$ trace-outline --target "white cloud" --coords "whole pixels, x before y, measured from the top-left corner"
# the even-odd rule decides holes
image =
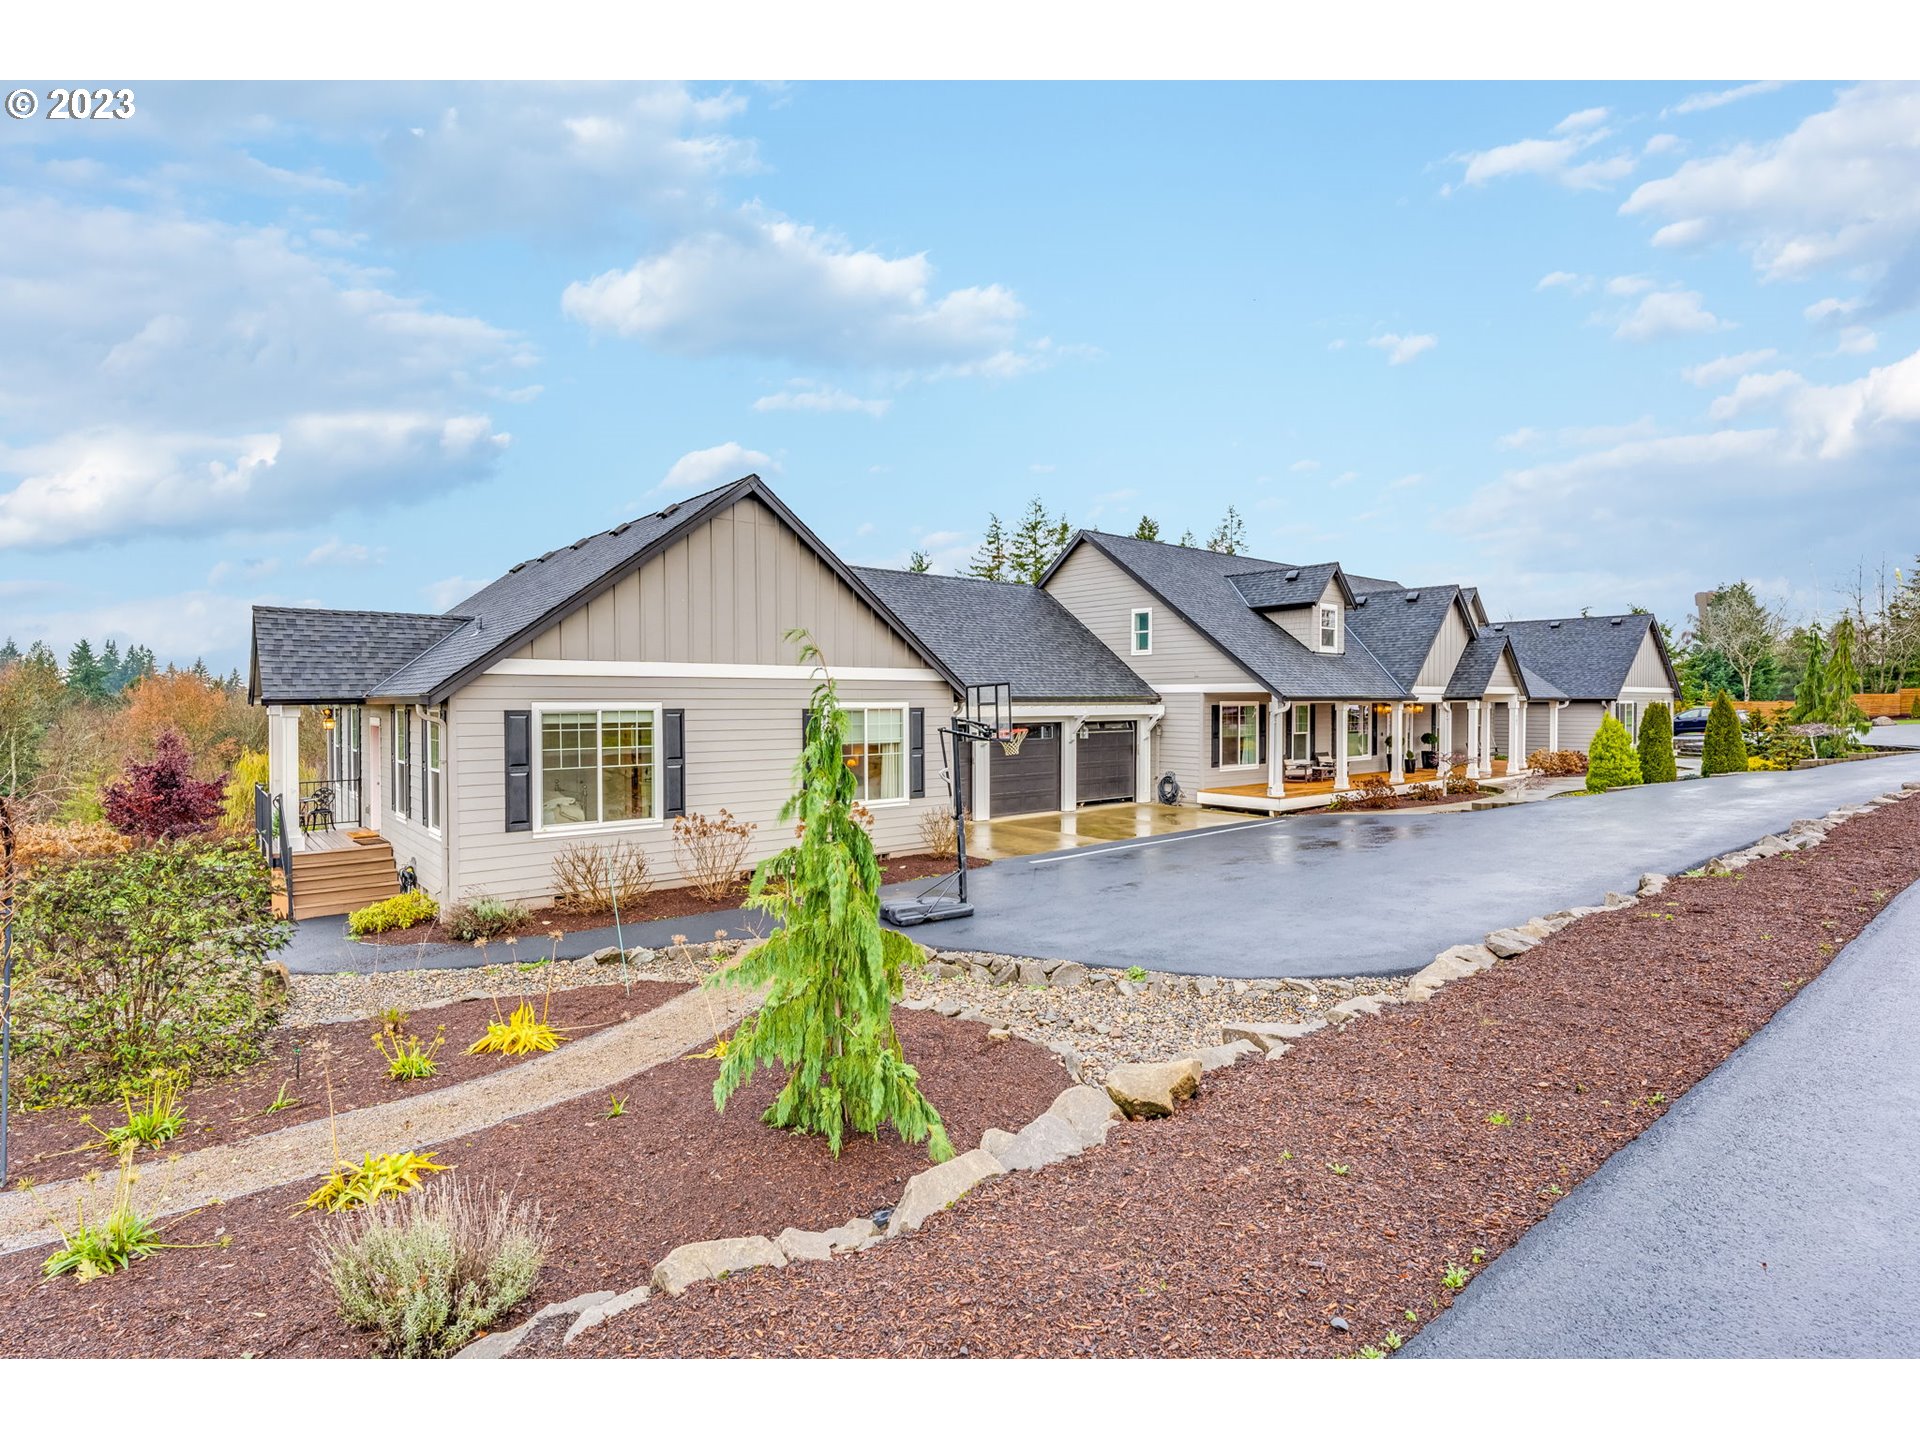
[[[1580,293],[1591,288],[1592,278],[1572,272],[1556,270],[1542,277],[1536,284],[1536,290],[1541,291],[1557,288],[1565,288],[1575,293]]]
[[[1637,160],[1627,152],[1597,159],[1581,160],[1581,156],[1610,137],[1613,131],[1603,123],[1609,112],[1602,106],[1571,114],[1554,126],[1552,139],[1531,138],[1450,157],[1463,166],[1462,184],[1479,187],[1497,180],[1526,175],[1549,179],[1572,189],[1600,189],[1632,173]]]
[[[455,575],[421,586],[420,592],[425,598],[430,612],[445,612],[490,584],[491,580],[476,580]]]
[[[362,543],[345,541],[336,536],[330,538],[311,549],[302,562],[307,567],[327,566],[346,568],[362,568],[381,563],[385,557],[385,547],[371,547]]]
[[[1750,409],[1772,402],[1782,395],[1805,385],[1804,378],[1789,369],[1773,372],[1747,374],[1740,377],[1733,391],[1714,400],[1709,409],[1710,417],[1717,421],[1729,420]]]
[[[1029,465],[1030,472],[1037,474],[1051,474],[1057,470],[1057,464],[1036,462]]]
[[[1832,323],[1860,309],[1860,301],[1828,297],[1808,305],[1803,309],[1803,317],[1816,324]]]
[[[1496,448],[1507,450],[1530,448],[1542,439],[1542,432],[1532,427],[1522,427],[1497,437],[1495,442]]]
[[[754,401],[753,408],[757,411],[857,412],[878,418],[886,414],[893,402],[887,398],[865,399],[836,387],[805,381],[794,381],[781,391],[760,397]]]
[[[1337,351],[1345,349],[1349,343],[1347,339],[1343,338],[1336,338],[1328,343],[1327,348],[1331,351]]]
[[[1704,388],[1715,387],[1761,366],[1776,358],[1779,352],[1771,347],[1727,355],[1683,369],[1680,375],[1690,384]]]
[[[1643,155],[1652,156],[1676,152],[1685,145],[1680,136],[1669,133],[1658,133],[1648,138],[1642,149]]]
[[[1777,81],[1760,81],[1720,91],[1698,93],[1687,97],[1662,114],[1688,114],[1717,108],[1744,99],[1778,90],[1783,82]]]
[[[280,570],[282,562],[278,557],[264,557],[256,560],[236,560],[222,559],[211,567],[206,580],[208,586],[218,585],[230,579],[253,581],[271,576]]]
[[[1632,341],[1646,341],[1680,334],[1701,333],[1729,328],[1728,324],[1705,309],[1702,297],[1697,291],[1657,291],[1645,296],[1633,312],[1618,324],[1614,332],[1615,337]]]
[[[1843,329],[1831,355],[1863,355],[1877,350],[1879,340],[1877,333],[1865,326],[1850,326]]]
[[[42,640],[62,655],[83,636],[97,644],[109,639],[152,647],[160,663],[190,664],[196,658],[244,651],[251,632],[251,600],[204,590],[191,591],[143,596],[82,608],[60,609],[9,617],[8,625],[21,647]]]
[[[1620,297],[1628,297],[1644,293],[1655,288],[1656,281],[1644,275],[1624,275],[1610,278],[1604,287],[1607,294]]]
[[[0,349],[0,547],[115,541],[149,531],[205,534],[321,520],[344,508],[418,499],[485,476],[507,443],[482,410],[494,377],[522,373],[535,357],[523,341],[478,319],[437,310],[385,288],[385,277],[359,266],[303,251],[288,232],[49,201],[0,200],[0,232],[10,236],[0,286],[0,333],[37,336],[36,345]]]
[[[1401,476],[1388,484],[1387,490],[1399,490],[1411,488],[1423,483],[1426,477],[1421,473],[1412,473]]]
[[[673,463],[660,483],[647,493],[651,497],[682,496],[700,492],[742,478],[751,473],[767,474],[779,471],[780,466],[766,453],[729,441],[719,445],[686,453]]]
[[[1600,126],[1608,117],[1610,111],[1605,107],[1595,107],[1572,113],[1553,127],[1553,134],[1567,134],[1588,131]]]
[[[1366,343],[1370,346],[1388,351],[1388,364],[1396,366],[1408,363],[1423,353],[1436,347],[1438,343],[1437,337],[1431,334],[1404,335],[1393,333],[1387,333],[1370,338]]]
[[[704,230],[630,266],[568,285],[561,300],[566,315],[593,329],[642,340],[669,352],[699,355],[738,353],[859,365],[986,364],[1005,353],[1005,370],[1016,369],[1013,348],[1024,308],[1010,290],[997,284],[935,292],[932,265],[924,253],[892,258],[809,226],[749,208],[727,226]]]
[[[1321,462],[1313,459],[1300,459],[1292,463],[1289,468],[1294,473],[1305,473],[1317,471],[1321,468]]]
[[[1331,483],[1333,487],[1338,488],[1345,487],[1359,478],[1359,472],[1352,470],[1348,470],[1335,477]]]
[[[1920,85],[1874,83],[1844,90],[1832,107],[1808,117],[1787,135],[1764,143],[1741,143],[1718,155],[1691,160],[1669,176],[1641,184],[1621,207],[1621,213],[1668,221],[1654,236],[1656,243],[1672,245],[1735,241],[1749,250],[1758,273],[1766,280],[1800,279],[1825,270],[1863,273],[1874,283],[1867,307],[1871,314],[1901,309],[1920,298],[1920,99]]]

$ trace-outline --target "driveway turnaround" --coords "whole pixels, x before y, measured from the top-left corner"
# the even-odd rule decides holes
[[[1920,1094],[1920,886],[1899,897],[1759,1033],[1562,1202],[1539,1225],[1493,1263],[1404,1353],[1427,1357],[1913,1357],[1920,1352],[1920,1152],[1912,1140]]]
[[[1630,892],[1644,871],[1676,873],[1805,818],[1920,780],[1920,753],[1801,771],[1720,777],[1466,813],[1347,814],[1298,816],[996,863],[969,876],[974,917],[915,928],[914,938],[934,947],[1075,960],[1088,964],[1243,977],[1326,977],[1409,973],[1445,948],[1568,906],[1599,903],[1608,890]],[[925,883],[889,891],[912,893]]]

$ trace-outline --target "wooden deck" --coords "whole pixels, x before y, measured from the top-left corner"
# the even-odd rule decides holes
[[[1285,796],[1268,797],[1265,782],[1250,785],[1210,787],[1197,792],[1195,799],[1199,805],[1269,814],[1319,808],[1337,791],[1333,780],[1286,781]],[[1437,782],[1439,773],[1434,768],[1407,771],[1405,784],[1395,788],[1403,791],[1410,785]],[[1509,768],[1507,760],[1494,760],[1490,774],[1479,778],[1490,781],[1506,776]],[[1356,790],[1356,776],[1350,775],[1346,791]]]

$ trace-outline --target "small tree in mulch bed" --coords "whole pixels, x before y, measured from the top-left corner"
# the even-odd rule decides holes
[[[1606,715],[1597,731],[1589,749],[1587,777],[1587,791],[1594,793],[1642,783],[1640,762],[1625,726],[1614,716]]]
[[[1666,703],[1655,702],[1648,705],[1641,721],[1638,739],[1638,753],[1643,783],[1650,784],[1677,780],[1671,713]]]
[[[1702,776],[1711,776],[1727,773],[1744,773],[1748,770],[1746,749],[1737,717],[1727,693],[1723,690],[1715,696],[1703,740]]]
[[[707,982],[771,987],[761,1010],[740,1024],[727,1046],[713,1095],[718,1109],[761,1068],[785,1067],[788,1083],[762,1117],[770,1125],[824,1136],[837,1156],[848,1128],[871,1136],[888,1123],[909,1143],[927,1142],[930,1158],[941,1162],[954,1154],[939,1115],[918,1089],[918,1072],[905,1059],[892,1022],[892,1005],[903,995],[902,969],[925,961],[921,947],[879,924],[880,871],[871,838],[857,819],[857,779],[844,758],[846,719],[819,651],[801,631],[787,637],[801,644],[801,660],[823,667],[812,697],[803,752],[795,768],[797,791],[783,807],[780,820],[800,824],[796,842],[755,869],[747,904],[780,920],[782,928]]]

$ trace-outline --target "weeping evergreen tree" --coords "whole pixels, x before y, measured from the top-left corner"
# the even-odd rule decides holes
[[[760,1011],[740,1024],[728,1045],[713,1093],[718,1110],[762,1068],[785,1067],[788,1083],[761,1118],[770,1125],[824,1136],[837,1156],[848,1128],[874,1136],[887,1123],[911,1144],[925,1140],[936,1163],[954,1153],[939,1115],[919,1091],[917,1070],[906,1061],[892,1023],[892,1006],[903,994],[903,968],[924,963],[922,947],[879,924],[880,871],[870,836],[855,817],[856,777],[843,758],[847,721],[819,651],[802,630],[787,636],[801,645],[801,661],[820,667],[801,756],[795,767],[796,792],[781,810],[781,820],[800,824],[796,843],[756,867],[747,904],[780,920],[782,927],[709,982],[771,987]]]
[[[1854,698],[1864,684],[1855,658],[1857,638],[1852,617],[1843,617],[1832,628],[1829,638],[1829,651],[1822,688],[1825,711],[1818,718],[1845,731],[1843,745],[1852,745],[1871,722]]]
[[[1806,646],[1806,663],[1796,687],[1794,704],[1789,714],[1791,720],[1797,724],[1816,720],[1825,706],[1825,639],[1817,626],[1810,626]]]
[[[1704,735],[1701,774],[1705,777],[1726,773],[1746,773],[1748,767],[1745,743],[1728,692],[1721,690],[1714,699]]]
[[[1677,779],[1671,713],[1666,703],[1654,702],[1648,705],[1640,724],[1637,747],[1643,783],[1671,782]]]

